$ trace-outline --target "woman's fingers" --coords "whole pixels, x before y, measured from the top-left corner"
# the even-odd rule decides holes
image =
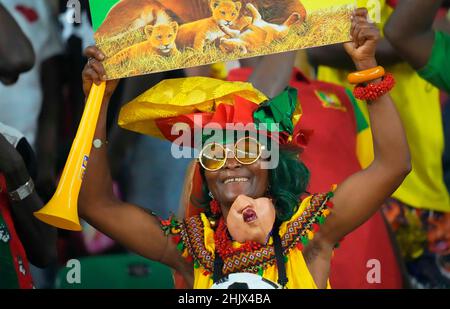
[[[87,76],[92,76],[92,80],[97,84],[101,81],[106,80],[106,72],[101,62],[105,59],[105,55],[95,46],[88,46],[84,51],[85,56],[88,57],[88,62],[85,69],[86,69]]]
[[[360,46],[364,45],[364,44],[367,39],[367,34],[370,29],[367,25],[362,25],[364,26],[360,26],[359,29],[357,39],[359,47]]]
[[[359,36],[360,36],[360,41],[364,42],[366,41],[373,40],[378,41],[380,35],[378,30],[372,27],[363,27],[365,28],[361,29]]]
[[[100,77],[101,80],[106,80],[106,72],[104,68],[103,64],[94,58],[90,58],[88,62],[88,66],[94,70]]]
[[[366,19],[367,19],[368,14],[368,10],[365,8],[358,8],[354,11],[353,16],[356,17],[362,17]]]
[[[93,58],[97,60],[98,61],[102,61],[105,59],[105,55],[95,46],[90,46],[86,48],[84,52],[85,56],[89,58]]]
[[[83,79],[86,81],[91,81],[98,85],[102,82],[102,80],[97,72],[92,69],[93,68],[87,67],[83,72]]]
[[[360,46],[359,41],[359,33],[361,29],[359,24],[356,23],[352,34],[352,39],[355,44],[355,47],[358,48]]]
[[[364,34],[368,34],[366,29],[373,29],[372,25],[368,22],[367,17],[368,13],[367,9],[363,8],[358,8],[360,9],[355,10],[352,16],[351,35],[351,36],[356,48],[363,45],[366,39],[365,36],[361,35],[361,32],[364,31]]]
[[[356,45],[358,46],[362,46],[367,39],[375,39],[378,37],[379,33],[377,29],[372,25],[366,22],[363,22],[356,24],[352,33],[352,38]]]

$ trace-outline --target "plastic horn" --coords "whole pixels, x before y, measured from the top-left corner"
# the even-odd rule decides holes
[[[81,232],[82,228],[79,222],[77,205],[79,192],[84,174],[86,169],[98,118],[102,103],[105,90],[106,83],[102,82],[99,86],[93,84],[90,91],[80,123],[66,163],[55,194],[45,207],[34,213],[37,218],[46,223],[59,228]]]

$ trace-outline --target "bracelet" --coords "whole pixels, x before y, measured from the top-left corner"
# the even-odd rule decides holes
[[[372,81],[382,77],[385,75],[385,71],[383,67],[382,66],[378,66],[367,70],[354,72],[348,75],[348,80],[350,84],[360,84]]]
[[[382,79],[381,83],[370,83],[366,85],[358,84],[360,85],[355,86],[353,93],[355,97],[360,100],[367,101],[373,101],[381,97],[387,93],[392,90],[395,85],[395,81],[394,77],[391,73],[387,73]]]
[[[31,195],[34,189],[34,183],[32,179],[30,178],[25,184],[21,186],[17,189],[8,193],[10,201],[15,202],[19,202]]]

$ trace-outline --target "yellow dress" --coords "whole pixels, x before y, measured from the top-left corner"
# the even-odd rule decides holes
[[[295,289],[318,289],[308,269],[301,250],[302,244],[313,238],[312,224],[323,223],[323,219],[329,214],[328,207],[330,194],[319,194],[305,198],[301,203],[298,209],[291,219],[282,223],[279,229],[279,234],[287,260],[285,264],[288,281],[286,288]],[[181,238],[184,243],[183,257],[193,256],[194,262],[194,289],[209,289],[213,284],[213,269],[215,249],[214,232],[206,215],[203,213],[198,216],[187,219],[182,225],[181,232]],[[242,254],[234,259],[229,260],[225,259],[223,273],[247,272],[260,273],[264,278],[276,283],[279,278],[273,248],[273,240],[271,236],[267,246],[261,249],[260,256],[258,263],[248,263],[249,259],[241,260]],[[233,247],[239,247],[240,243],[234,242]],[[240,266],[235,266],[236,259],[240,261]],[[227,268],[227,264],[233,266]],[[327,288],[330,288],[329,282]]]

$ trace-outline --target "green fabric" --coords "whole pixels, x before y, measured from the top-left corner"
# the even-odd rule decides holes
[[[297,89],[288,87],[274,98],[262,103],[253,114],[253,119],[256,131],[260,130],[272,132],[283,132],[292,135],[294,130],[294,126],[292,121],[292,117],[297,107]],[[220,129],[208,131],[208,135],[202,129],[200,138],[196,139],[203,143],[195,146],[198,147],[213,142],[224,144],[233,144],[241,138],[248,135],[257,139],[265,145],[270,144],[270,139],[263,135],[256,132],[246,132],[250,129],[246,125],[241,133],[237,130],[229,131]]]
[[[107,15],[114,5],[115,5],[121,0],[89,0],[90,10],[91,10],[92,22],[94,31],[95,31],[99,28],[106,18]]]
[[[296,108],[297,102],[297,89],[288,86],[284,91],[274,98],[260,105],[260,106],[254,113],[254,120],[258,129],[260,125],[265,125],[270,132],[274,128],[274,124],[279,125],[279,131],[293,134],[294,128],[292,120],[292,116]]]
[[[19,284],[12,255],[9,244],[9,242],[5,242],[0,239],[0,289],[17,289],[20,287]],[[1,214],[0,215],[0,228],[7,230],[6,224]]]
[[[170,289],[174,288],[173,276],[170,268],[160,263],[152,261],[140,256],[132,254],[120,254],[116,255],[108,255],[83,258],[79,259],[81,272],[81,283],[68,283],[67,279],[67,274],[72,269],[64,267],[58,272],[56,287],[62,289]]]
[[[359,133],[369,128],[369,124],[360,108],[359,107],[357,102],[353,94],[350,90],[346,88],[345,91],[349,98],[352,104],[354,111],[355,118],[357,127],[357,133]]]
[[[281,149],[279,153],[279,163],[277,167],[269,170],[269,185],[270,195],[276,202],[275,206],[276,210],[276,217],[279,222],[282,222],[290,219],[297,209],[301,195],[306,191],[310,178],[310,173],[308,169],[298,157],[298,153],[296,152]]]
[[[422,69],[418,71],[419,75],[423,78],[442,90],[444,90],[448,93],[450,93],[450,60],[449,62],[450,54],[450,35],[439,31],[435,32],[435,41],[433,46],[432,53],[427,65]]]

